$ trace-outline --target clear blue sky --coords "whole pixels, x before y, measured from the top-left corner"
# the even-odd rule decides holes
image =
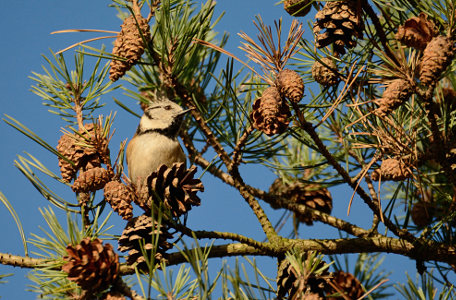
[[[12,1],[2,0],[0,4],[0,28],[2,40],[0,51],[2,66],[0,77],[0,113],[13,116],[31,128],[51,145],[56,145],[60,135],[59,128],[65,124],[57,117],[48,113],[46,107],[41,105],[41,99],[29,91],[32,81],[28,78],[32,71],[41,72],[41,66],[44,62],[40,54],[49,54],[49,48],[57,51],[77,41],[96,36],[92,34],[71,34],[49,35],[52,31],[71,28],[84,28],[114,30],[119,30],[120,22],[114,9],[108,7],[109,1],[98,0],[60,1],[53,0],[29,1],[20,0]],[[2,146],[0,150],[0,189],[8,198],[13,205],[22,221],[26,235],[30,239],[30,233],[40,233],[38,226],[44,224],[37,208],[49,205],[13,165],[16,155],[26,151],[34,155],[54,171],[58,172],[57,160],[47,152],[8,126],[4,122],[0,122],[0,137]],[[189,226],[195,229],[208,229],[237,232],[262,240],[262,232],[255,218],[243,200],[233,188],[225,188],[218,180],[214,180],[209,176],[204,176],[203,180],[206,190],[202,196],[202,206],[193,210],[189,217]],[[242,56],[241,52],[236,49],[240,41],[236,34],[242,30],[252,35],[256,34],[252,22],[255,15],[260,14],[268,25],[283,15],[286,25],[292,19],[284,13],[281,5],[276,6],[274,1],[254,0],[249,1],[231,0],[219,0],[216,13],[227,12],[217,27],[218,32],[228,31],[231,35],[228,50]],[[352,191],[345,188],[336,188],[331,190],[334,198],[334,214],[351,222],[369,225],[370,215],[360,201],[355,200],[351,215],[347,218],[345,212]],[[119,110],[114,126],[117,130],[112,143],[112,152],[116,152],[121,140],[131,137],[136,128],[138,120],[116,106],[109,94],[101,99],[108,104],[103,110],[105,114],[111,110]],[[34,299],[35,295],[24,291],[29,282],[25,277],[25,271],[0,265],[0,274],[15,273],[13,277],[8,278],[9,284],[0,284],[0,296],[4,299]],[[0,205],[0,226],[3,238],[0,244],[0,252],[23,255],[22,244],[15,223],[5,208]],[[386,260],[384,267],[394,272],[390,278],[393,282],[404,277],[404,271],[414,274],[414,262],[391,254]],[[243,169],[249,183],[260,188],[267,189],[274,179],[273,175],[256,170]],[[303,237],[323,238],[329,234],[336,238],[336,232],[318,224],[303,230]],[[262,259],[262,265],[266,267],[268,275],[275,276],[275,259]],[[267,203],[263,205],[273,221],[277,220],[282,212],[272,212]],[[124,224],[116,219],[115,233],[120,233]],[[126,101],[126,97],[118,93],[115,96]],[[109,50],[112,41],[107,40]],[[314,11],[308,16],[313,17]]]

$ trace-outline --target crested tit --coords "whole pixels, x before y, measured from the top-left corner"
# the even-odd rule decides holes
[[[164,164],[170,167],[173,163],[180,162],[186,162],[186,157],[182,148],[177,139],[178,134],[183,121],[183,115],[190,110],[184,110],[177,104],[167,99],[163,99],[153,103],[145,109],[145,110],[135,134],[127,147],[126,155],[129,177],[133,184],[138,185],[142,185],[149,175],[157,169],[160,165]]]

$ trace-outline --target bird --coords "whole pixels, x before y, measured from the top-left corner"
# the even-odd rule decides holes
[[[128,174],[132,184],[138,186],[143,185],[149,175],[159,167],[164,164],[169,168],[175,163],[186,163],[186,156],[177,138],[180,129],[183,122],[183,117],[190,109],[185,110],[176,103],[168,99],[163,99],[153,103],[146,108],[141,118],[136,132],[127,147],[126,156],[128,168]]]

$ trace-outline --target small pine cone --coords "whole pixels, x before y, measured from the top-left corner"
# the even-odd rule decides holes
[[[362,286],[359,280],[355,276],[350,273],[341,271],[338,271],[333,273],[332,283],[337,286],[339,290],[344,292],[345,296],[350,299],[357,299],[363,295],[364,293]],[[325,299],[331,300],[335,300],[346,299],[345,297],[341,296],[339,297],[328,297]],[[331,294],[339,293],[336,290],[332,290]]]
[[[308,270],[312,269],[307,265],[312,263],[308,257],[307,253],[303,253],[302,256],[304,274],[301,273],[301,270],[296,270],[287,259],[279,261],[277,276],[277,300],[286,299],[323,299],[325,291],[328,289],[327,283],[325,279],[329,274],[326,270],[319,274],[312,273]],[[322,261],[315,269],[323,267],[325,263]]]
[[[104,188],[104,194],[106,201],[110,204],[114,211],[116,211],[122,218],[126,220],[130,220],[133,216],[132,209],[133,209],[131,204],[132,200],[132,196],[131,192],[126,185],[118,181],[111,181],[106,184]]]
[[[311,8],[310,1],[308,0],[285,0],[284,3],[284,8],[286,12],[292,16],[296,17],[300,17],[304,16],[308,14]]]
[[[444,36],[436,36],[429,42],[423,52],[423,56],[421,61],[420,78],[421,83],[425,85],[435,84],[435,81],[438,80],[441,75],[451,63],[455,54],[454,43],[451,39]]]
[[[408,178],[412,175],[408,169],[403,161],[396,159],[392,158],[388,158],[382,162],[381,167],[374,170],[371,175],[372,180],[377,181],[381,179],[383,181],[391,180],[392,181],[402,181]]]
[[[83,239],[77,246],[68,245],[66,249],[68,255],[63,258],[66,262],[62,267],[62,271],[68,273],[68,279],[77,283],[83,290],[87,290],[95,292],[104,290],[115,281],[118,276],[119,266],[118,256],[113,250],[112,245],[108,243],[103,246],[102,241],[98,239],[91,241],[89,237]]]
[[[404,25],[398,27],[398,31],[394,37],[403,44],[409,47],[413,47],[420,50],[424,50],[433,37],[437,35],[438,31],[434,23],[430,19],[429,21],[426,13],[421,12],[418,17],[413,17],[405,21]]]
[[[280,94],[296,104],[302,99],[304,91],[304,84],[302,79],[297,72],[287,69],[283,69],[285,70],[280,71],[276,79],[275,84],[276,84]]]
[[[112,53],[115,56],[123,57],[126,60],[120,60],[112,59],[110,66],[110,77],[111,81],[116,81],[126,73],[140,58],[144,52],[145,45],[143,37],[147,43],[150,39],[150,28],[146,19],[139,15],[133,16],[133,15],[126,18],[121,26],[121,30],[117,36]],[[140,31],[137,30],[139,26]]]
[[[389,83],[383,93],[382,98],[375,100],[375,102],[379,107],[375,110],[375,114],[381,117],[385,117],[400,106],[406,101],[408,100],[412,93],[412,89],[407,81],[402,79],[395,79]]]
[[[312,71],[312,78],[320,84],[326,86],[330,86],[335,85],[338,81],[338,75],[334,70],[338,69],[335,63],[332,59],[328,57],[321,58],[321,62],[317,61],[313,64],[311,71]]]
[[[332,210],[332,197],[328,189],[315,184],[308,184],[298,181],[288,184],[285,183],[278,177],[271,186],[269,191],[276,194],[282,198],[285,199],[292,203],[303,204],[311,208],[325,213],[330,214]],[[297,217],[299,221],[308,225],[313,225],[313,219],[312,215],[295,213],[295,217]],[[276,208],[284,207],[282,206],[286,203],[271,203],[271,207]]]
[[[155,259],[158,260],[166,259],[167,256],[166,251],[172,248],[172,244],[166,240],[174,238],[168,231],[168,227],[164,224],[159,225],[155,220],[152,224],[152,217],[145,215],[141,215],[141,216],[133,218],[128,222],[121,236],[118,241],[119,245],[118,249],[122,252],[128,251],[128,256],[126,261],[129,266],[137,262],[138,269],[147,269],[146,257],[145,259],[141,251],[142,244],[149,255],[151,255],[151,250],[154,249],[154,244],[152,238],[153,235],[159,234],[157,246],[155,250]]]
[[[282,133],[287,129],[290,121],[291,113],[287,104],[281,97],[276,87],[268,87],[263,93],[262,97],[256,99],[253,105],[251,114],[250,116],[253,122],[253,127],[261,131],[270,136]]]
[[[106,183],[110,181],[111,177],[109,173],[106,169],[100,167],[96,167],[80,173],[78,179],[75,180],[72,186],[72,190],[77,193],[93,191],[91,192],[101,189],[104,187]]]
[[[168,209],[174,217],[178,217],[188,212],[194,206],[199,206],[201,201],[199,197],[195,194],[199,191],[205,191],[202,182],[198,179],[193,178],[197,170],[196,166],[192,166],[188,169],[185,168],[185,163],[174,163],[170,168],[165,165],[162,165],[147,178],[147,183],[149,194],[154,202],[159,206],[161,202]],[[146,212],[150,211],[151,203],[147,203],[146,207],[142,206],[142,207]]]
[[[62,177],[64,181],[69,182],[73,179],[77,172],[77,168],[76,164],[75,160],[83,155],[83,149],[80,147],[75,145],[75,140],[69,134],[63,134],[59,140],[56,148],[59,153],[69,160],[75,163],[75,166],[66,160],[60,157],[58,159],[60,169]]]
[[[316,48],[322,48],[332,44],[333,44],[335,55],[344,54],[346,52],[345,48],[352,48],[356,46],[357,42],[351,38],[354,36],[361,39],[363,35],[364,26],[361,15],[362,10],[358,1],[350,0],[345,1],[327,1],[322,9],[315,15],[316,21],[313,29],[316,39]],[[326,32],[321,33],[322,29]]]
[[[412,205],[411,211],[410,213],[413,223],[419,227],[425,227],[431,224],[434,214],[434,209],[431,203],[428,203],[424,201],[419,201]]]

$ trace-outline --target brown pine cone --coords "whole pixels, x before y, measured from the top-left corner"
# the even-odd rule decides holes
[[[304,84],[302,79],[299,74],[292,70],[288,69],[284,69],[278,73],[275,83],[278,89],[280,94],[284,97],[288,98],[291,102],[298,103],[302,99],[304,91]]]
[[[174,163],[170,168],[165,165],[161,166],[147,178],[147,185],[150,198],[147,198],[153,200],[158,207],[162,202],[174,217],[178,217],[188,212],[194,206],[199,206],[201,201],[199,197],[195,194],[199,191],[205,191],[202,182],[198,179],[193,178],[197,170],[196,166],[192,166],[188,169],[185,168],[185,163]],[[149,214],[152,203],[147,202],[139,205]]]
[[[88,237],[84,239],[76,246],[68,245],[66,249],[68,255],[63,258],[66,262],[62,267],[62,271],[68,273],[68,279],[75,282],[84,290],[95,292],[104,290],[115,281],[118,276],[119,266],[118,256],[113,250],[112,245],[108,243],[103,246],[101,239],[96,239],[92,241]]]
[[[412,93],[412,89],[407,81],[402,79],[395,79],[388,84],[381,98],[374,101],[379,107],[375,110],[375,114],[381,117],[385,117],[400,106],[406,101],[408,100]]]
[[[327,1],[322,9],[315,15],[316,21],[313,29],[316,39],[316,48],[322,48],[332,44],[333,44],[335,56],[346,53],[345,48],[352,48],[356,46],[357,42],[351,38],[354,36],[360,39],[363,37],[364,26],[361,15],[362,10],[358,1],[350,0],[345,1]],[[322,29],[326,32],[321,33]]]
[[[312,73],[312,78],[320,84],[326,86],[331,86],[336,84],[339,80],[337,73],[334,70],[338,69],[335,63],[332,59],[328,57],[324,57],[319,61],[315,61],[311,69]]]
[[[454,44],[453,40],[447,37],[443,36],[436,36],[429,42],[423,52],[423,56],[421,60],[420,71],[420,80],[422,84],[427,85],[435,84],[438,79],[451,63],[453,59],[455,53]]]
[[[106,201],[110,204],[114,211],[118,213],[122,218],[126,220],[130,220],[133,215],[132,210],[133,208],[131,204],[132,200],[132,196],[131,192],[126,185],[118,181],[111,181],[106,184],[104,188],[104,194]]]
[[[325,292],[328,288],[326,278],[329,274],[326,270],[319,274],[310,272],[312,262],[308,254],[303,252],[302,256],[303,268],[298,270],[293,267],[287,259],[279,261],[277,276],[277,300],[286,299],[324,299]],[[323,267],[325,263],[322,260],[319,265],[315,269]]]
[[[315,184],[307,184],[300,181],[296,181],[290,184],[285,183],[278,177],[271,186],[269,191],[284,199],[288,199],[292,203],[303,204],[311,208],[325,213],[330,214],[332,210],[332,198],[328,189]],[[295,216],[299,221],[308,225],[313,225],[313,219],[312,215],[295,213]],[[275,203],[270,203],[272,208],[278,208],[283,207],[283,204]]]
[[[279,92],[276,87],[268,87],[263,93],[263,95],[254,102],[250,116],[253,123],[253,127],[261,131],[270,136],[282,133],[287,129],[290,121],[291,113],[287,104],[281,97]]]
[[[285,0],[284,3],[284,8],[286,12],[292,16],[296,17],[300,17],[304,16],[308,14],[311,8],[310,1],[308,0]]]
[[[391,180],[392,181],[402,181],[408,178],[412,175],[408,169],[403,161],[393,158],[389,158],[382,161],[381,167],[374,170],[371,175],[372,180],[377,181],[381,179],[383,181]]]
[[[122,252],[128,251],[128,256],[126,261],[129,266],[137,262],[138,269],[147,269],[146,257],[145,259],[141,251],[141,246],[144,245],[144,249],[148,254],[150,256],[154,247],[152,236],[159,234],[158,239],[157,247],[155,250],[155,260],[159,260],[166,259],[167,256],[166,251],[173,246],[167,240],[173,237],[168,231],[167,225],[163,224],[159,225],[156,221],[152,222],[152,217],[145,215],[141,215],[141,216],[133,218],[128,222],[121,236],[118,241],[119,245],[118,249]]]
[[[77,193],[85,192],[89,192],[89,191],[93,192],[103,188],[107,182],[109,182],[112,176],[106,169],[100,167],[96,167],[80,173],[78,179],[75,180],[72,186],[72,190]]]
[[[123,58],[125,60],[118,60],[114,58],[111,62],[110,77],[111,81],[116,81],[126,73],[141,57],[144,52],[145,46],[144,39],[147,44],[150,40],[150,28],[146,19],[139,15],[134,16],[132,15],[125,19],[121,26],[121,30],[117,36],[112,53],[115,56]],[[140,32],[138,29],[139,26]]]
[[[363,295],[364,293],[362,286],[359,280],[354,276],[350,273],[345,272],[341,271],[335,271],[333,275],[332,283],[337,286],[338,289],[342,292],[344,292],[344,295],[350,299],[357,299]],[[332,300],[347,299],[342,296],[338,297],[328,297],[325,299]],[[334,288],[329,294],[334,294],[339,292]]]
[[[420,201],[413,204],[410,213],[413,223],[419,227],[425,227],[431,224],[433,219],[434,213],[434,208],[432,204],[433,203],[429,203],[422,201]]]
[[[427,45],[431,40],[438,32],[436,27],[434,23],[430,19],[429,21],[426,13],[421,12],[418,17],[413,17],[405,21],[404,25],[398,27],[398,31],[394,37],[403,44],[409,47],[413,47],[420,50],[424,50]]]

